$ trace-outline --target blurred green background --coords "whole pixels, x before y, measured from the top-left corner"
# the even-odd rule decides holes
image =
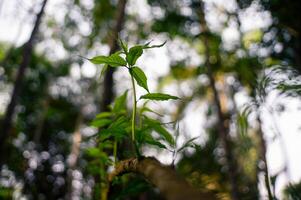
[[[173,164],[176,170],[198,189],[214,192],[221,199],[259,199],[301,199],[301,164],[300,160],[301,146],[301,120],[300,2],[291,0],[205,0],[69,0],[0,0],[0,192],[0,199],[100,199],[102,181],[98,178],[104,173],[101,159],[110,157],[112,152],[92,152],[98,143],[95,137],[97,130],[89,125],[97,113],[105,111],[115,97],[123,93],[130,85],[130,79],[123,70],[110,70],[102,74],[102,66],[96,66],[81,58],[112,53],[119,49],[117,38],[123,39],[129,46],[150,42],[157,44],[167,41],[164,47],[146,52],[138,62],[139,67],[143,68],[148,76],[150,90],[166,92],[181,97],[181,101],[157,103],[149,103],[159,115],[150,113],[166,124],[167,129],[175,136],[178,150],[188,139],[195,138],[194,144],[176,153],[150,146],[143,148],[144,155],[154,156],[167,165]],[[129,174],[122,177],[109,194],[109,199],[144,200],[161,199],[159,192],[141,177]],[[120,150],[120,155],[127,151],[126,146]],[[143,94],[143,90],[138,90],[138,94]]]

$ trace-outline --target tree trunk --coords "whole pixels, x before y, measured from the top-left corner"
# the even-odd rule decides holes
[[[229,129],[228,125],[226,125],[227,122],[221,108],[221,104],[218,92],[215,85],[215,81],[210,62],[209,57],[210,59],[210,53],[209,48],[210,46],[208,38],[205,35],[204,39],[205,53],[205,65],[207,70],[207,74],[209,78],[210,85],[211,91],[212,89],[214,99],[214,103],[216,107],[218,116],[218,122],[217,126],[219,132],[219,136],[221,140],[225,152],[226,160],[226,164],[228,169],[228,173],[231,189],[231,195],[233,200],[238,200],[239,198],[239,193],[237,177],[237,166],[233,157],[233,155],[230,140],[228,133]],[[209,31],[207,25],[204,14],[204,7],[203,2],[201,2],[200,17],[200,21],[203,33],[207,35]]]
[[[110,50],[109,54],[111,54],[117,51],[118,49],[118,36],[123,27],[125,16],[125,9],[127,0],[119,0],[118,3],[116,10],[115,26],[114,27],[108,38],[109,38],[109,44]],[[101,94],[102,99],[100,107],[100,112],[106,111],[108,110],[108,106],[112,103],[114,96],[114,90],[113,85],[114,87],[113,76],[114,70],[112,67],[108,67],[108,69],[105,75],[102,90],[102,96]],[[94,192],[94,198],[98,198],[102,200],[106,200],[108,195],[108,188],[105,184],[101,184],[103,177],[98,176],[94,176],[95,181],[94,191],[95,191],[95,187],[100,187],[101,192],[100,197]]]
[[[188,184],[182,177],[178,176],[174,170],[170,167],[162,165],[159,161],[154,158],[147,157],[149,158],[142,158],[140,161],[136,158],[132,158],[122,161],[116,165],[115,169],[109,176],[109,183],[117,176],[127,173],[131,172],[136,173],[143,175],[145,179],[158,188],[162,196],[169,200],[216,200],[217,198],[211,193],[197,190]]]
[[[266,143],[262,129],[262,122],[259,115],[257,116],[258,126],[258,132],[260,149],[259,152],[259,158],[257,166],[259,172],[262,171],[264,172],[264,178],[265,184],[267,191],[269,200],[274,200],[271,188],[270,179],[268,168],[268,162],[267,164],[266,154],[267,150]],[[258,107],[257,110],[259,110]],[[258,173],[257,173],[258,175],[260,174]],[[261,161],[262,163],[259,162]]]
[[[47,0],[44,0],[42,4],[40,12],[37,14],[35,23],[31,34],[29,39],[24,46],[23,52],[23,56],[22,61],[19,68],[11,97],[10,103],[8,105],[4,118],[2,126],[2,129],[0,137],[0,158],[1,162],[3,161],[3,156],[6,154],[4,146],[8,138],[12,123],[12,120],[17,102],[20,94],[25,73],[28,66],[29,65],[32,54],[34,43],[41,21],[42,16],[47,2]],[[1,166],[2,162],[0,165]]]
[[[125,13],[126,0],[119,0],[117,5],[115,26],[111,33],[110,37],[109,38],[109,44],[110,50],[109,54],[111,54],[117,51],[118,49],[118,36],[120,32],[122,29],[124,23]],[[113,78],[114,68],[110,67],[109,67],[105,75],[104,80],[103,86],[102,101],[100,108],[100,111],[106,111],[108,110],[108,106],[111,104],[114,97],[114,92],[113,87],[114,83],[113,82]]]
[[[42,100],[42,105],[41,112],[39,114],[37,126],[34,132],[33,139],[34,142],[37,148],[40,145],[42,133],[47,116],[47,115],[49,108],[49,101],[50,101],[48,96],[46,96],[46,99]]]
[[[81,136],[80,127],[83,121],[83,118],[81,110],[80,109],[80,113],[79,113],[77,118],[76,121],[74,132],[72,136],[72,145],[70,155],[69,153],[67,164],[68,162],[68,169],[69,167],[67,174],[67,198],[65,199],[72,200],[73,198],[73,189],[72,185],[73,177],[73,172],[76,168],[79,155],[80,151],[80,146],[82,138]]]

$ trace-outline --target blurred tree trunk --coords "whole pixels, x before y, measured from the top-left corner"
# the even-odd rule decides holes
[[[259,140],[259,148],[258,153],[259,151],[259,157],[256,164],[256,179],[257,183],[258,197],[260,196],[259,193],[259,181],[260,181],[259,177],[259,173],[262,171],[264,172],[265,180],[265,185],[269,195],[269,198],[271,198],[271,193],[269,180],[268,175],[269,177],[268,172],[266,156],[266,142],[263,134],[262,127],[262,123],[259,116],[257,116],[258,128],[257,132]],[[239,36],[240,34],[239,41],[240,47],[246,50],[243,44],[242,38],[243,34],[241,31],[241,22],[237,12],[240,10],[236,10],[236,11],[230,14],[233,16],[234,16],[238,24]],[[252,88],[253,91],[251,92],[253,99],[256,99],[255,93],[255,88]],[[260,165],[261,160],[264,164],[264,165],[262,168]],[[257,113],[259,111],[259,107],[257,105],[256,109]]]
[[[250,189],[257,192],[253,193],[256,195],[251,197],[255,199],[260,199],[259,186],[258,188],[259,183],[258,174],[258,162],[256,159],[256,165],[254,175],[255,173],[254,181],[250,182],[248,187],[252,188]],[[230,85],[229,88],[229,92],[231,100],[233,103],[233,109],[231,114],[234,115],[239,112],[239,111],[236,104],[234,96],[238,91],[236,87],[234,85]]]
[[[123,27],[125,15],[126,0],[119,0],[118,3],[116,13],[115,27],[114,28],[110,33],[109,38],[109,44],[110,50],[109,55],[117,51],[118,49],[118,36]],[[104,79],[102,97],[102,102],[100,107],[100,111],[106,111],[108,110],[108,106],[111,104],[114,97],[114,92],[113,85],[114,87],[113,78],[114,68],[110,67],[109,67],[105,75]]]
[[[264,134],[262,130],[262,122],[259,115],[257,117],[258,126],[257,135],[258,133],[259,143],[259,148],[258,153],[259,151],[259,157],[257,161],[256,171],[257,179],[256,177],[257,183],[258,186],[260,181],[259,177],[259,173],[263,171],[264,175],[265,183],[266,188],[268,193],[269,199],[273,199],[272,191],[270,186],[270,180],[269,176],[268,167],[266,156],[267,147],[265,137],[264,139]],[[235,18],[238,24],[240,36],[239,39],[240,43],[240,47],[244,48],[242,38],[243,33],[242,33],[240,28],[241,26],[241,22],[238,15],[238,11],[237,11],[232,13],[232,14]],[[251,92],[253,99],[256,99],[256,91],[255,93],[256,88],[252,88],[253,91]],[[258,113],[259,111],[259,103],[257,103],[256,110]],[[263,161],[263,164],[259,163]]]
[[[49,107],[49,98],[47,95],[46,97],[43,101],[42,99],[42,105],[41,112],[39,114],[37,125],[37,126],[34,132],[33,140],[37,147],[40,143],[40,141],[42,134],[42,133],[47,116],[48,111]]]
[[[225,152],[226,162],[228,173],[231,189],[231,196],[233,200],[239,200],[239,193],[237,177],[237,165],[233,157],[233,151],[232,153],[231,143],[228,132],[229,130],[229,126],[228,121],[224,115],[222,111],[221,104],[218,92],[216,86],[213,72],[212,71],[212,67],[210,63],[210,53],[209,49],[210,47],[209,40],[206,36],[209,32],[205,18],[204,11],[204,7],[203,2],[201,2],[200,17],[200,22],[204,36],[205,54],[205,64],[209,81],[210,87],[213,93],[214,103],[216,107],[217,111],[218,118],[218,122],[217,126],[220,138]]]
[[[266,143],[262,129],[262,122],[259,115],[257,116],[258,126],[258,132],[260,149],[259,152],[259,158],[257,166],[258,171],[257,175],[259,175],[259,172],[263,171],[264,173],[264,178],[265,184],[267,191],[269,199],[270,200],[274,200],[271,188],[270,179],[268,168],[268,162],[267,164],[266,154],[267,150]],[[258,111],[258,108],[257,109]]]
[[[109,50],[109,55],[117,51],[118,49],[118,36],[122,29],[124,24],[125,16],[125,12],[126,4],[127,0],[119,0],[117,5],[115,19],[115,24],[112,31],[108,35],[110,51]],[[114,68],[110,67],[109,66],[105,74],[102,90],[102,96],[101,94],[102,99],[100,107],[100,112],[106,111],[108,110],[108,106],[112,103],[114,96],[114,83],[113,78]],[[94,192],[94,198],[103,200],[107,200],[108,192],[108,187],[104,184],[101,183],[103,178],[105,178],[98,175],[94,177],[95,181]],[[100,187],[100,197],[96,195],[98,195],[96,191],[95,187]]]
[[[72,185],[73,177],[73,172],[76,168],[78,159],[79,157],[81,140],[82,140],[80,129],[81,125],[83,121],[83,116],[81,110],[80,111],[76,120],[76,122],[73,135],[72,136],[72,145],[70,155],[69,153],[67,164],[68,162],[68,169],[69,167],[67,174],[67,198],[68,200],[72,200],[73,198],[73,189]]]
[[[41,8],[38,14],[37,14],[35,23],[29,39],[24,46],[22,60],[20,66],[18,70],[16,79],[11,97],[10,103],[8,105],[3,121],[1,133],[0,138],[0,167],[2,164],[3,160],[3,156],[6,155],[5,148],[6,143],[9,136],[10,130],[12,125],[12,121],[16,105],[22,88],[22,84],[25,74],[27,68],[30,62],[30,61],[32,54],[34,43],[41,21],[47,1],[48,0],[44,0],[42,4]]]

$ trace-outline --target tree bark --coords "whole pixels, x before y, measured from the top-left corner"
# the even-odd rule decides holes
[[[212,71],[212,67],[209,59],[210,57],[210,53],[209,48],[210,46],[208,38],[205,35],[204,39],[205,53],[205,64],[209,81],[210,87],[213,93],[214,103],[217,109],[218,121],[217,127],[219,132],[219,136],[221,140],[225,153],[226,160],[226,164],[228,169],[228,173],[231,189],[231,196],[233,200],[238,200],[239,198],[239,193],[237,177],[237,166],[234,160],[231,146],[230,139],[228,133],[228,127],[226,124],[227,122],[221,108],[221,104],[218,92],[215,85],[215,81],[214,76]],[[204,34],[207,34],[209,32],[208,29],[204,14],[204,7],[203,2],[201,2],[200,17],[200,23]]]
[[[139,160],[136,158],[132,158],[122,161],[116,165],[115,169],[109,176],[109,183],[115,178],[113,177],[119,176],[123,174],[131,172],[143,175],[145,179],[159,189],[161,194],[168,200],[216,200],[217,198],[212,193],[200,191],[194,188],[185,181],[182,177],[178,176],[174,170],[170,167],[162,165],[159,161],[154,158],[149,157]]]
[[[1,163],[3,160],[3,156],[6,154],[4,145],[6,144],[7,138],[8,138],[12,123],[12,120],[19,96],[22,88],[22,84],[25,74],[27,68],[30,62],[30,61],[32,54],[34,43],[41,21],[47,1],[48,0],[44,0],[42,4],[41,8],[38,14],[37,14],[35,23],[29,39],[24,46],[23,52],[23,56],[22,61],[18,70],[16,79],[11,97],[10,103],[8,105],[4,118],[2,126],[2,130],[0,136],[0,157]],[[1,164],[0,162],[0,168],[1,166],[2,162]]]

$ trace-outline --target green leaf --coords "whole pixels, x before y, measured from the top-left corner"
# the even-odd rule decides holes
[[[158,45],[154,45],[150,46],[149,45],[151,42],[146,43],[143,47],[143,49],[157,48],[159,48],[165,45],[166,44],[166,40],[164,43]]]
[[[280,89],[282,93],[292,94],[301,95],[301,84],[294,83],[294,84],[281,83],[276,87],[279,91]]]
[[[240,134],[240,136],[245,137],[247,134],[249,126],[248,119],[249,115],[250,115],[252,110],[251,109],[249,106],[246,106],[242,111],[242,112],[237,113],[237,127]]]
[[[88,154],[88,156],[95,157],[100,154],[100,150],[97,148],[94,147],[90,148],[86,150],[86,154]]]
[[[112,116],[112,113],[110,112],[102,112],[96,115],[96,119],[106,118]]]
[[[100,131],[99,134],[99,140],[103,141],[111,137],[115,137],[117,139],[123,138],[123,137],[127,136],[127,127],[131,126],[130,125],[130,120],[125,116],[120,116],[111,123],[109,127],[105,129]]]
[[[123,123],[118,126],[116,125],[100,131],[99,136],[99,140],[102,141],[106,140],[112,137],[113,137],[118,140],[128,136],[126,127],[127,129],[127,123]]]
[[[172,136],[162,125],[158,124],[153,127],[155,131],[163,137],[169,144],[174,145],[175,143],[175,142]]]
[[[136,128],[136,138],[135,138],[138,143],[143,143],[145,140],[145,138],[149,137],[151,132],[151,131],[150,127],[145,127],[141,128]]]
[[[112,141],[106,140],[108,141],[104,141],[102,142],[98,145],[100,149],[112,149],[113,147]]]
[[[154,111],[151,109],[147,107],[143,107],[141,110],[141,113],[146,112],[150,112],[162,117],[163,117],[163,115],[155,111]]]
[[[91,59],[88,60],[95,64],[106,64],[112,67],[125,66],[126,66],[127,63],[126,62],[122,57],[117,54],[119,53],[114,53],[116,54],[113,54],[109,56],[97,56]]]
[[[156,132],[166,141],[171,145],[173,146],[175,143],[175,142],[172,135],[161,125],[159,121],[152,119],[146,117],[145,120],[146,124],[147,124]]]
[[[126,110],[126,101],[128,90],[126,90],[122,95],[115,99],[115,102],[113,108],[113,112],[117,112],[119,111]]]
[[[193,141],[197,139],[199,137],[195,137],[193,138],[192,138],[182,145],[182,147],[181,147],[176,151],[179,152],[180,152],[186,148],[190,147],[194,147],[194,145]]]
[[[139,45],[137,46],[135,46],[129,49],[129,51],[126,57],[126,59],[129,65],[132,66],[136,63],[137,59],[141,56],[143,52],[143,48]]]
[[[136,134],[136,139],[139,144],[140,145],[144,143],[151,145],[152,145],[156,146],[160,148],[167,149],[167,148],[164,144],[160,143],[156,138],[155,140],[151,134],[151,130],[150,129],[152,128],[148,127],[147,127],[141,130],[137,130]]]
[[[167,149],[167,147],[163,144],[153,138],[149,139],[151,138],[147,138],[145,141],[145,143],[149,144],[150,145],[156,146],[163,149]]]
[[[176,100],[180,98],[178,97],[167,94],[159,93],[150,93],[145,95],[144,95],[139,98],[142,99],[146,99],[159,101],[163,101],[171,99]]]
[[[111,122],[112,124],[112,120],[103,118],[97,119],[97,118],[91,122],[91,126],[93,126],[99,128],[104,127],[110,124]]]
[[[103,159],[107,159],[108,157],[104,152],[99,150],[99,149],[95,147],[90,147],[92,148],[88,148],[85,152],[89,157],[97,157]]]
[[[127,127],[130,123],[129,119],[125,116],[121,116],[119,117],[112,123],[111,127],[121,127],[123,129]]]
[[[101,131],[100,132],[99,140],[102,141],[103,141],[110,138],[111,137],[115,137],[113,138],[119,139],[124,138],[126,136],[126,132],[123,128],[119,127],[110,127],[112,128],[105,129]]]
[[[105,74],[108,68],[108,65],[104,65],[101,71],[100,78]]]
[[[128,54],[128,47],[126,43],[124,43],[120,38],[119,40],[120,46],[121,46],[125,54]]]
[[[135,67],[130,68],[130,72],[132,76],[133,76],[136,81],[138,85],[142,87],[149,92],[147,82],[147,78],[145,74],[140,68],[135,66]]]

